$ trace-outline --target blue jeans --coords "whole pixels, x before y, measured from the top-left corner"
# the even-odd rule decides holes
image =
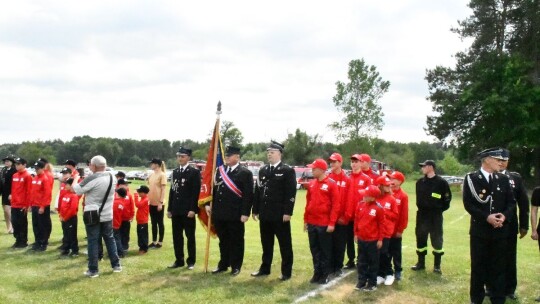
[[[120,266],[120,261],[117,252],[116,244],[114,239],[112,225],[112,221],[105,222],[100,222],[99,224],[88,226],[90,225],[85,225],[86,227],[88,247],[88,268],[90,271],[97,272],[98,270],[98,243],[102,237],[105,242],[107,248],[108,254],[110,261],[112,267]]]

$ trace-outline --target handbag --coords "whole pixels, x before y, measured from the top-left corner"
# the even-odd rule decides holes
[[[94,210],[84,211],[83,216],[83,221],[86,225],[90,226],[95,225],[100,223],[100,215],[102,211],[111,189],[112,185],[112,174],[108,174],[110,175],[110,182],[99,210]]]

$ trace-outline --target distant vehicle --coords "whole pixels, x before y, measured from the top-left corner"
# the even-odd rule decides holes
[[[293,167],[295,171],[297,184],[296,188],[299,189],[301,189],[302,185],[301,186],[300,181],[304,172],[310,168],[304,167],[296,166],[294,167]]]
[[[143,173],[140,171],[128,171],[126,174],[126,179],[129,180],[137,180],[141,179],[138,177]]]
[[[302,173],[301,177],[297,180],[297,189],[307,189],[310,182],[310,181],[314,179],[313,173],[311,168],[305,168],[307,169],[303,172]]]
[[[371,162],[371,166],[372,170],[376,172],[380,175],[383,175],[383,173],[391,174],[393,170],[392,170],[390,166],[383,162],[375,160],[372,160]]]
[[[448,184],[452,185],[453,184],[463,184],[464,180],[464,178],[463,177],[449,176],[440,176],[448,182]]]
[[[169,181],[173,178],[172,177],[173,170],[168,170],[167,168],[166,172],[166,176],[168,181]]]

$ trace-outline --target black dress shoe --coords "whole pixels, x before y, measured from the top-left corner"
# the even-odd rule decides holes
[[[175,262],[175,263],[172,264],[167,267],[171,269],[182,267],[185,265],[180,263]]]
[[[217,268],[212,271],[212,274],[217,274],[222,272],[226,272],[227,270],[227,268],[221,268],[219,267]]]
[[[231,276],[238,276],[236,275],[240,274],[240,269],[232,269],[231,272]]]
[[[258,270],[260,271],[258,271],[251,273],[251,276],[255,277],[266,276],[270,274],[269,272],[265,272]]]
[[[291,277],[292,276],[280,275],[279,280],[282,281],[286,281],[290,279]]]

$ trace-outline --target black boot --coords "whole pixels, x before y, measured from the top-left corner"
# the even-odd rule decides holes
[[[417,251],[418,258],[418,262],[413,266],[410,268],[415,271],[424,270],[425,268],[425,260],[426,252],[419,252]]]
[[[442,255],[445,253],[443,252],[433,252],[434,256],[434,269],[433,271],[438,274],[442,274],[441,267],[441,263]]]

